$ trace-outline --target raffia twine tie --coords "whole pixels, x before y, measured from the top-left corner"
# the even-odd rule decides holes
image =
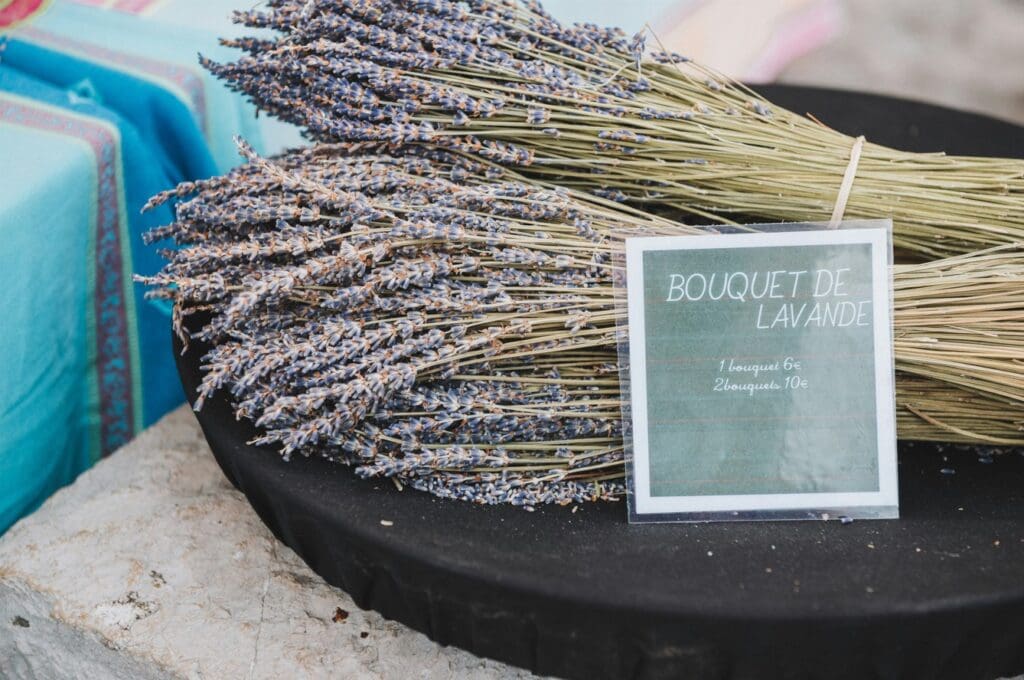
[[[828,226],[829,229],[837,229],[842,220],[852,188],[864,143],[867,139],[862,135],[857,137],[851,149],[850,156],[836,200]]]

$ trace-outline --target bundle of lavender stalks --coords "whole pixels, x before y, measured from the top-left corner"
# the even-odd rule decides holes
[[[561,25],[536,4],[508,0],[271,0],[269,9],[236,15],[248,27],[275,29],[279,36],[225,41],[247,53],[235,63],[205,65],[269,113],[301,126],[316,145],[267,161],[241,145],[248,164],[222,177],[186,184],[151,201],[179,200],[176,222],[150,235],[176,243],[161,274],[143,279],[156,295],[175,300],[175,326],[184,337],[187,315],[205,314],[196,336],[211,345],[197,408],[219,390],[229,393],[238,414],[261,427],[260,444],[352,464],[361,476],[382,477],[442,496],[487,503],[564,503],[620,497],[624,472],[617,342],[627,330],[617,303],[617,253],[626,234],[703,234],[670,218],[686,215],[698,222],[823,221],[832,210],[855,140],[778,107],[707,69],[612,29]],[[1024,444],[1024,161],[909,154],[867,143],[857,169],[845,216],[894,218],[894,243],[906,262],[895,269],[895,343],[899,437],[1003,446]]]
[[[202,311],[209,319],[194,336],[211,344],[197,407],[219,390],[229,391],[239,417],[253,420],[264,432],[256,443],[276,445],[284,454],[322,455],[353,465],[362,477],[383,477],[442,496],[487,503],[533,504],[614,498],[624,493],[617,344],[619,336],[615,254],[626,234],[700,234],[704,231],[569,188],[554,189],[462,154],[420,145],[354,149],[348,145],[318,145],[267,161],[241,145],[249,163],[224,176],[184,186],[153,199],[153,205],[178,197],[177,222],[150,233],[150,239],[171,239],[180,247],[166,252],[169,262],[159,275],[145,279],[153,295],[173,298],[179,333],[186,316]],[[902,438],[1022,444],[1020,405],[1024,399],[1023,324],[1024,251],[1013,244],[972,254],[897,267],[894,277],[898,426]]]
[[[270,0],[268,9],[236,14],[236,20],[251,27],[275,29],[280,36],[225,41],[248,53],[234,63],[206,65],[267,112],[305,128],[311,139],[331,143],[421,144],[512,167],[538,181],[573,188],[638,205],[687,213],[702,222],[747,220],[818,221],[829,218],[855,141],[817,122],[775,107],[744,87],[678,55],[666,53],[648,31],[628,39],[621,31],[588,25],[562,26],[536,3],[513,0]],[[859,161],[846,212],[848,218],[893,218],[895,248],[914,259],[932,259],[1020,241],[1024,236],[1024,160],[948,157],[944,155],[903,153],[868,142]]]

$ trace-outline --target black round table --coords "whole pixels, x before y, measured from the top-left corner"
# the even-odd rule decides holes
[[[388,482],[358,480],[348,468],[315,458],[282,461],[274,451],[246,445],[256,432],[248,422],[237,423],[224,396],[209,401],[197,417],[219,463],[271,530],[327,581],[347,591],[357,603],[423,632],[434,640],[546,674],[570,678],[857,678],[909,678],[990,679],[1024,673],[1024,456],[1010,452],[989,462],[966,450],[922,444],[900,445],[900,521],[726,523],[697,525],[627,525],[624,503],[604,503],[571,508],[547,507],[531,512],[508,506],[482,507],[397,489]],[[839,130],[907,150],[1024,157],[1024,129],[983,117],[900,100],[842,92],[779,86],[762,88],[769,99],[799,112],[810,112]],[[200,377],[198,361],[205,348],[195,344],[178,362],[183,383],[190,400]]]

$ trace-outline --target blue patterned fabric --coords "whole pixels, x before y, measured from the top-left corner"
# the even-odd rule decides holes
[[[173,218],[168,206],[143,215],[139,211],[150,196],[185,180],[218,174],[239,162],[232,138],[240,134],[260,146],[258,123],[250,106],[204,73],[197,63],[197,51],[220,57],[214,34],[58,0],[33,20],[14,29],[0,63],[0,271],[0,393],[0,531],[183,400],[170,346],[169,311],[165,304],[146,300],[131,274],[157,272],[161,263],[155,248],[142,245],[142,233]]]

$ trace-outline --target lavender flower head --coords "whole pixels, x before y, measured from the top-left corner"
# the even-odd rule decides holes
[[[202,361],[204,375],[196,408],[220,391],[230,398],[239,417],[250,419],[263,431],[256,443],[275,446],[285,455],[322,455],[354,466],[361,477],[383,477],[442,496],[484,503],[567,503],[620,497],[623,490],[621,426],[614,336],[618,312],[610,292],[612,243],[624,224],[665,234],[687,229],[657,217],[639,218],[598,199],[544,187],[506,172],[496,179],[491,165],[446,151],[421,147],[351,149],[321,144],[268,161],[239,144],[248,163],[221,178],[183,185],[150,201],[178,200],[175,223],[153,230],[150,239],[173,241],[164,270],[144,279],[152,296],[173,299],[178,332],[214,346]],[[185,322],[202,312],[204,323]]]

